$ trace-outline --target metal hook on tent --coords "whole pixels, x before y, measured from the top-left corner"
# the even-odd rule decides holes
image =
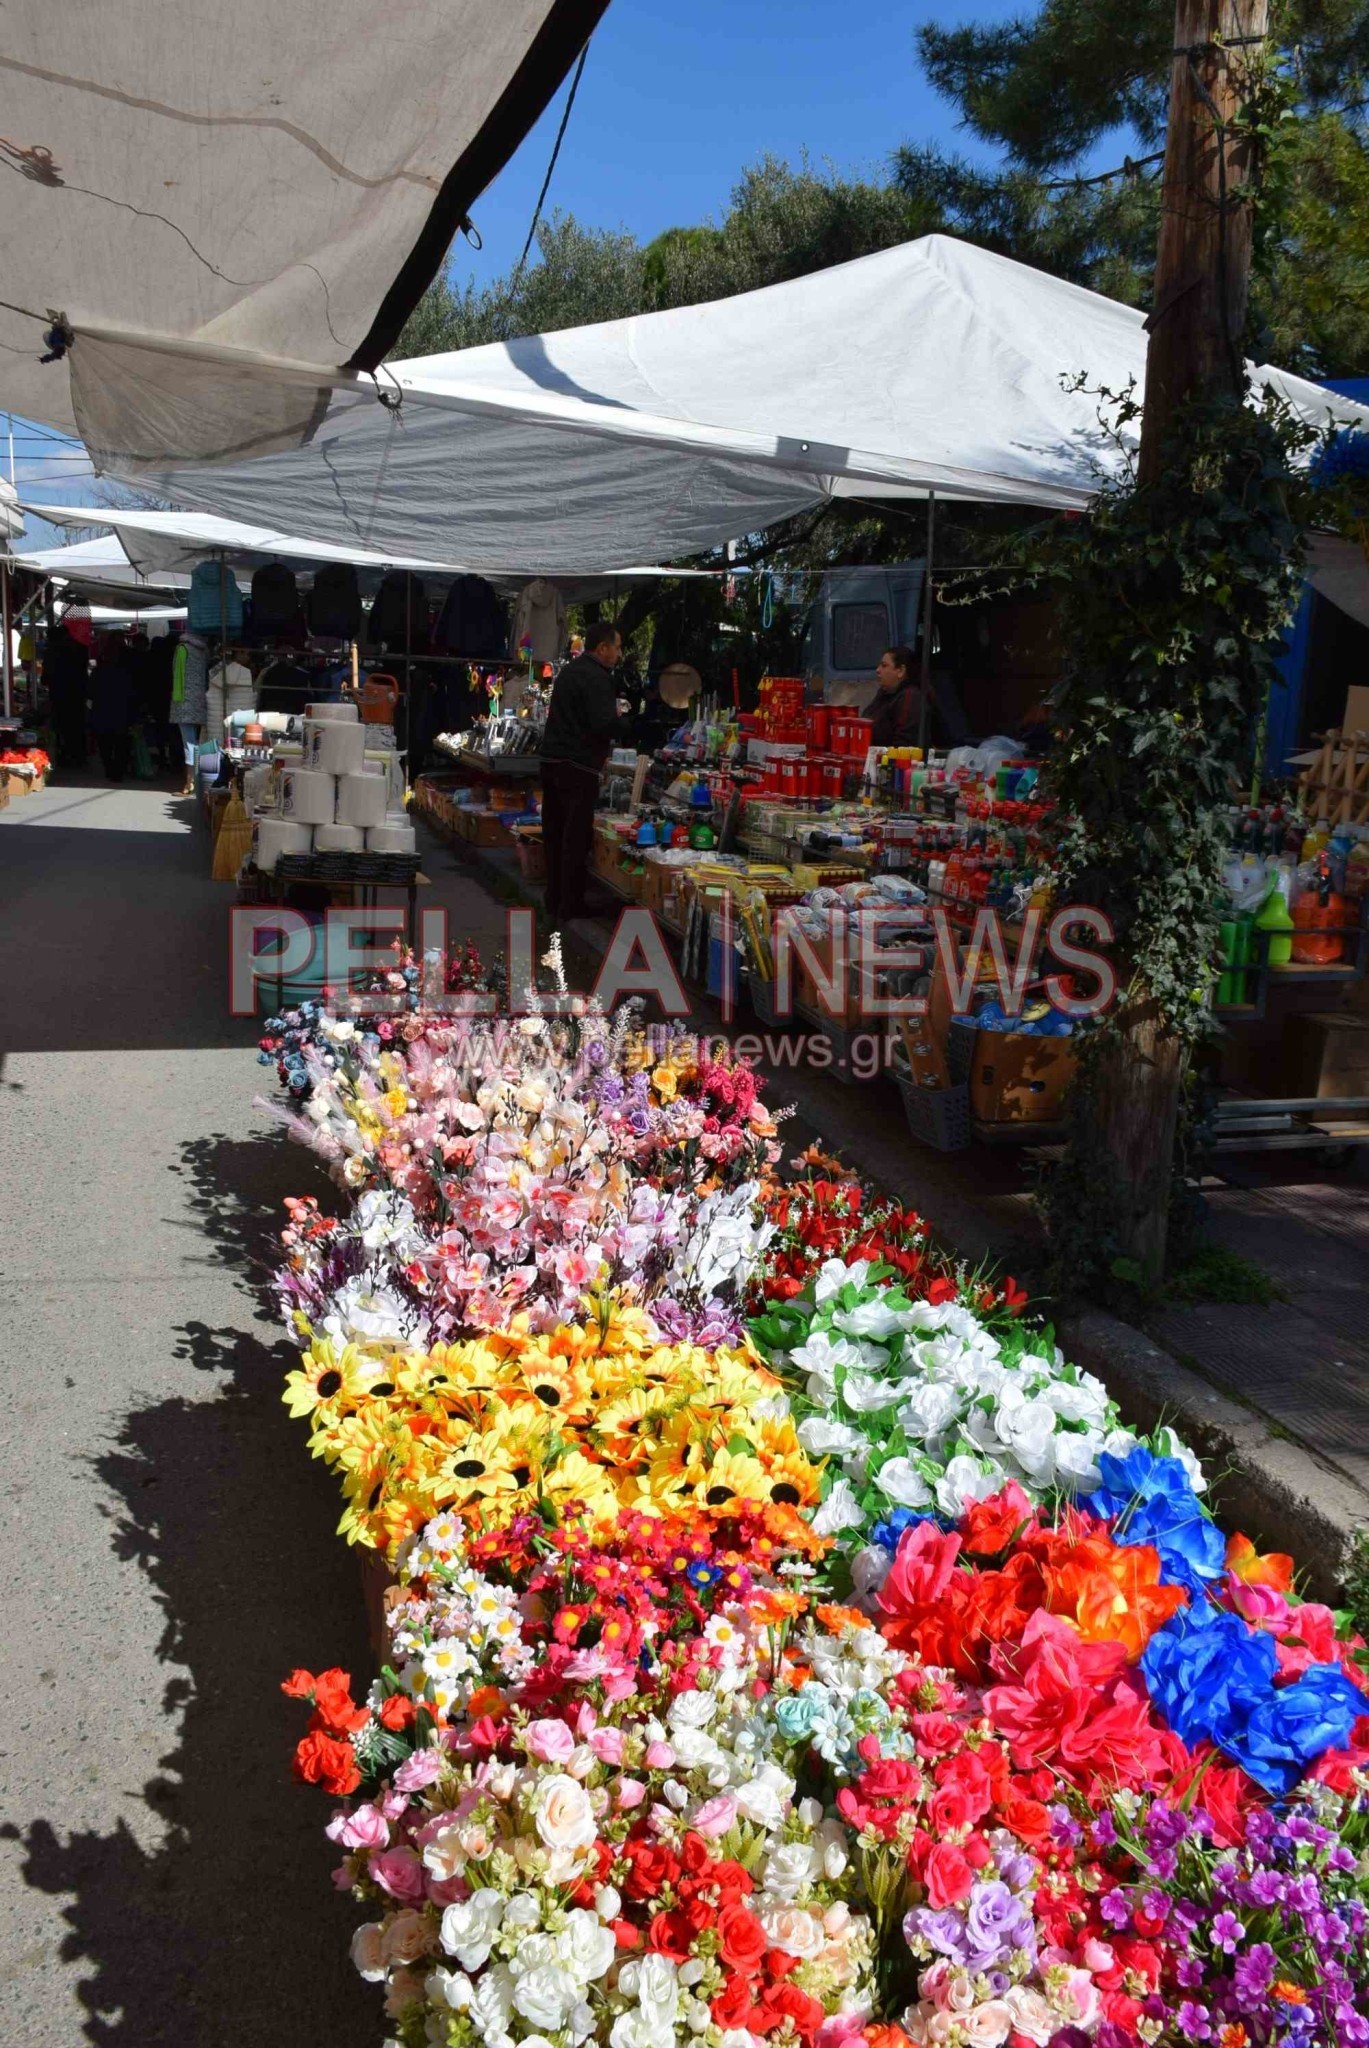
[[[377,400],[385,409],[393,414],[397,414],[401,411],[405,395],[403,388],[387,364],[383,363],[374,370],[367,373],[371,376]],[[393,388],[389,390],[383,389],[380,383],[380,374],[382,370],[387,375]]]

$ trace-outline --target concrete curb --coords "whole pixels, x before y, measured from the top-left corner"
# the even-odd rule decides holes
[[[1101,1378],[1133,1426],[1148,1429],[1169,1421],[1204,1461],[1225,1523],[1250,1535],[1261,1546],[1293,1554],[1307,1594],[1337,1605],[1347,1542],[1357,1528],[1369,1525],[1369,1494],[1334,1466],[1274,1428],[1262,1414],[1227,1395],[1136,1330],[1101,1311],[1065,1319],[1056,1330],[1064,1355]]]

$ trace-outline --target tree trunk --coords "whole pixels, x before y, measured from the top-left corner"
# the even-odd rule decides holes
[[[1179,1099],[1184,1069],[1184,1049],[1175,1034],[1163,1030],[1154,1003],[1132,1001],[1119,1010],[1095,1069],[1095,1100],[1102,1138],[1114,1163],[1121,1202],[1117,1222],[1120,1252],[1137,1266],[1147,1285],[1156,1283],[1164,1271]]]
[[[1252,212],[1241,196],[1250,174],[1249,150],[1242,138],[1220,132],[1239,114],[1245,69],[1258,51],[1245,39],[1265,37],[1269,0],[1176,0],[1175,37],[1154,302],[1150,320],[1139,471],[1141,485],[1157,480],[1169,459],[1176,417],[1187,400],[1244,388],[1243,342],[1252,247]],[[1115,1036],[1099,1062],[1097,1103],[1102,1140],[1115,1166],[1122,1202],[1119,1231],[1122,1252],[1153,1285],[1164,1270],[1178,1109],[1185,1062],[1182,1044],[1163,1028],[1154,1005],[1145,999],[1125,1005],[1114,1022]]]
[[[1224,389],[1240,391],[1243,375],[1243,342],[1252,247],[1252,209],[1241,197],[1250,173],[1250,152],[1242,136],[1220,136],[1217,122],[1228,124],[1240,113],[1242,77],[1258,51],[1244,39],[1266,36],[1269,0],[1178,0],[1153,309],[1150,318],[1140,462],[1142,484],[1158,477],[1177,411],[1189,397]]]

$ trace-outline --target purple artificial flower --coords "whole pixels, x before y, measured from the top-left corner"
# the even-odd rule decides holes
[[[1207,2009],[1191,2000],[1184,2000],[1179,2007],[1176,2016],[1178,2026],[1184,2038],[1197,2043],[1212,2039],[1212,2030]]]
[[[1099,1908],[1102,1919],[1110,1926],[1119,1930],[1129,1925],[1131,1918],[1131,1908],[1126,1895],[1119,1889],[1108,1893],[1102,1900]]]
[[[1246,1931],[1244,1924],[1230,1911],[1224,1910],[1215,1917],[1211,1929],[1213,1944],[1227,1954],[1232,1954],[1244,1938]]]
[[[1233,1979],[1238,2006],[1245,2011],[1255,2011],[1262,2002],[1274,1980],[1277,1960],[1273,1947],[1266,1943],[1258,1943],[1235,1961],[1233,1972]]]

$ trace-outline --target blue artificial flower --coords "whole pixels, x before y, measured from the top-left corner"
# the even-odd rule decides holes
[[[1182,1611],[1151,1637],[1140,1664],[1153,1703],[1190,1748],[1206,1738],[1241,1765],[1265,1790],[1276,1796],[1288,1792],[1326,1749],[1345,1747],[1356,1719],[1369,1712],[1369,1701],[1334,1664],[1315,1665],[1291,1685],[1276,1688],[1277,1652],[1273,1637],[1250,1630],[1238,1616],[1201,1602]]]
[[[1267,1785],[1276,1771],[1281,1773],[1279,1789],[1290,1789],[1326,1750],[1347,1748],[1355,1721],[1369,1712],[1369,1701],[1336,1664],[1315,1664],[1293,1683],[1279,1689],[1251,1716],[1247,1733],[1247,1757],[1241,1758],[1247,1770]],[[1266,1765],[1269,1776],[1262,1776],[1256,1765]]]
[[[932,1521],[944,1529],[951,1526],[944,1517],[933,1513],[918,1511],[898,1505],[882,1520],[875,1524],[870,1533],[870,1541],[892,1552],[896,1552],[901,1538],[907,1530],[923,1522]]]
[[[1200,1597],[1207,1585],[1221,1578],[1225,1568],[1225,1540],[1197,1501],[1186,1466],[1176,1457],[1158,1457],[1142,1445],[1135,1445],[1123,1459],[1106,1452],[1099,1457],[1101,1485],[1083,1503],[1091,1512],[1114,1522],[1113,1537],[1120,1545],[1147,1544],[1159,1553],[1163,1581],[1185,1587],[1194,1597]]]
[[[695,1561],[688,1566],[684,1575],[688,1583],[697,1591],[702,1591],[713,1585],[722,1575],[721,1568],[709,1565],[701,1561]]]

